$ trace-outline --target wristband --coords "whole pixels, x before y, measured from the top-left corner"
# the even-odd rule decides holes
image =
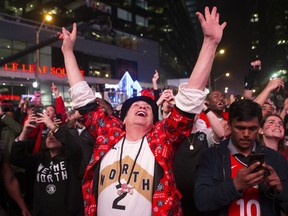
[[[206,114],[212,110],[209,108],[205,109],[207,110],[203,110],[203,113]]]

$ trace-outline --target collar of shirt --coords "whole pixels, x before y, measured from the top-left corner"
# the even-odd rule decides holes
[[[246,164],[248,163],[248,157],[245,157],[243,154],[239,153],[239,152],[233,144],[231,138],[229,139],[228,148],[229,150],[232,155],[233,156],[240,160],[241,161]],[[249,155],[252,153],[255,153],[256,149],[256,142],[254,141],[253,147],[251,153]]]
[[[76,127],[77,130],[79,134],[80,135],[86,128],[84,125],[82,128],[78,127]]]

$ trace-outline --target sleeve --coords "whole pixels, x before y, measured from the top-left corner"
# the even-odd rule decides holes
[[[74,164],[74,166],[80,166],[79,160],[80,161],[82,161],[82,151],[80,147],[80,145],[85,145],[85,143],[81,143],[78,133],[77,129],[71,128],[73,129],[68,128],[67,125],[63,125],[58,129],[56,133],[54,133],[55,138],[64,146],[68,154],[72,160],[71,161],[72,164]]]
[[[64,102],[62,97],[60,96],[56,98],[55,101],[56,114],[61,114],[62,118],[61,120],[63,124],[67,118],[66,110]]]
[[[275,193],[273,190],[273,194],[276,195],[276,202],[279,203],[280,206],[283,212],[287,213],[288,211],[288,172],[287,174],[288,166],[288,161],[282,155],[278,154],[277,153],[277,157],[273,157],[277,159],[274,159],[273,162],[275,163],[270,163],[272,162],[268,161],[269,166],[270,164],[276,172],[280,179],[282,184],[283,190],[283,191],[279,193]],[[275,154],[274,151],[273,154]]]
[[[7,126],[15,132],[15,133],[20,134],[22,130],[22,125],[20,124],[12,118],[10,116],[6,115],[5,114],[1,120],[1,122]]]
[[[223,176],[225,172],[223,165],[224,161],[222,161],[220,153],[216,152],[213,153],[213,151],[217,151],[214,146],[203,153],[200,160],[196,173],[194,192],[194,196],[196,207],[201,211],[210,211],[219,210],[223,208],[228,206],[232,201],[240,197],[241,195],[236,189],[232,180],[234,179]],[[209,205],[206,204],[209,203]]]
[[[35,165],[36,158],[38,155],[39,154],[34,154],[32,155],[28,154],[27,149],[28,142],[24,141],[15,141],[12,145],[11,151],[10,154],[10,162],[11,164],[21,168],[23,168],[25,169],[29,167],[30,170],[30,168],[32,169],[36,167],[32,167],[32,164]]]
[[[252,90],[254,87],[254,85],[255,79],[258,73],[259,73],[259,69],[255,69],[251,68],[248,74],[248,76],[247,74],[244,78],[244,89],[248,90]]]
[[[155,88],[153,91],[154,96],[154,100],[157,102],[160,97],[159,89],[156,90]]]
[[[96,97],[94,93],[90,87],[89,87],[87,82],[85,80],[74,85],[69,89],[69,93],[73,103],[72,107],[74,108],[72,109],[78,109],[78,108],[86,106],[86,105],[95,101]]]
[[[186,88],[184,83],[179,86],[179,91],[175,98],[176,106],[181,110],[188,113],[193,114],[198,114],[202,111],[202,107],[207,94],[207,93],[208,92],[195,89]]]

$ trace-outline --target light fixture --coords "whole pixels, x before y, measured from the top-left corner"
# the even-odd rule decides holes
[[[32,84],[33,88],[37,88],[38,86],[38,84],[35,80]]]

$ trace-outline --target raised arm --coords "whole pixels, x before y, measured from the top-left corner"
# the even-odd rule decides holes
[[[252,99],[253,97],[253,91],[255,79],[256,75],[261,71],[261,61],[259,60],[255,60],[250,63],[250,70],[248,74],[248,75],[245,76],[244,81],[244,90],[243,97],[246,99]]]
[[[159,75],[157,70],[155,68],[155,72],[152,79],[153,89],[154,90],[158,90],[158,86],[157,82],[159,78]]]
[[[73,23],[73,27],[71,32],[69,32],[66,28],[62,27],[62,34],[59,35],[59,39],[62,39],[63,41],[61,49],[64,56],[64,60],[68,81],[71,87],[78,83],[82,81],[84,81],[84,79],[80,71],[78,66],[77,61],[73,52],[73,48],[77,37],[77,28],[76,23]]]
[[[155,68],[155,72],[152,79],[153,88],[153,92],[155,99],[153,100],[157,101],[158,101],[158,100],[160,97],[159,93],[158,84],[157,82],[159,78],[159,74],[157,70]]]
[[[51,85],[51,91],[55,96],[56,97],[55,102],[55,108],[56,114],[61,114],[61,120],[63,124],[66,121],[67,117],[65,105],[63,99],[60,94],[59,91],[58,87],[52,82]]]
[[[219,22],[220,15],[217,12],[217,8],[213,7],[212,11],[210,12],[208,7],[205,7],[205,17],[198,11],[196,14],[201,25],[204,36],[204,38],[201,50],[198,59],[190,77],[188,83],[186,87],[196,89],[203,90],[207,82],[211,70],[217,47],[221,40],[222,39],[223,31],[226,25],[226,22],[220,25]]]
[[[286,115],[288,115],[288,98],[286,98],[284,102],[283,107],[280,113],[281,118],[284,120]]]
[[[225,131],[223,125],[222,126],[221,122],[215,114],[214,112],[206,110],[209,108],[204,104],[203,106],[203,110],[209,111],[206,114],[207,117],[211,126],[211,128],[213,132],[211,139],[211,141],[213,141],[213,143],[220,143],[223,139],[225,135]],[[210,140],[208,139],[208,143],[210,144],[212,142],[209,142]]]
[[[283,79],[279,78],[277,78],[269,81],[269,82],[262,92],[256,97],[254,101],[261,105],[262,106],[268,98],[269,94],[274,90],[278,91],[282,88],[284,88],[284,83]]]

